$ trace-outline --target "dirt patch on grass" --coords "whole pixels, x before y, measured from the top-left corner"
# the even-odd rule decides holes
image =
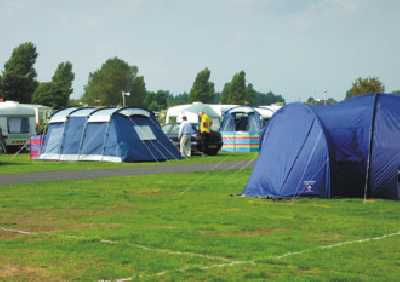
[[[13,232],[8,232],[1,230],[0,231],[0,240],[3,240],[14,239],[21,235],[18,234]]]
[[[230,209],[225,209],[226,212],[240,212],[243,210],[239,208],[228,208]]]
[[[1,265],[0,268],[0,279],[6,279],[4,280],[13,279],[19,280],[34,281],[44,281],[46,274],[45,270],[41,268],[26,267],[10,265]]]
[[[48,232],[65,231],[81,229],[88,229],[101,227],[114,228],[118,228],[122,224],[112,223],[91,222],[91,219],[100,216],[114,215],[118,213],[126,213],[131,211],[136,208],[134,205],[126,204],[122,205],[112,205],[108,206],[103,209],[44,209],[32,210],[27,213],[23,212],[17,213],[14,211],[8,213],[5,211],[0,217],[0,227],[2,227],[30,232],[44,233]],[[11,235],[6,235],[7,232],[0,232],[0,238],[7,236],[9,239]]]
[[[155,230],[160,229],[164,229],[171,230],[179,228],[177,226],[169,225],[146,225],[145,228],[146,230],[149,229]]]
[[[132,192],[129,194],[140,195],[156,195],[161,194],[161,189],[157,188],[148,189],[147,187],[147,189],[143,191],[138,191]]]
[[[261,229],[245,231],[201,231],[200,233],[203,235],[214,237],[250,237],[248,238],[254,237],[258,237],[271,235],[271,234],[279,232],[286,232],[287,230],[288,229],[278,228],[272,228],[268,229]]]

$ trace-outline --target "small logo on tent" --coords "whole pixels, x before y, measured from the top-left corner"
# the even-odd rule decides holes
[[[316,182],[317,181],[304,181],[304,192],[308,193],[313,192],[313,188]]]

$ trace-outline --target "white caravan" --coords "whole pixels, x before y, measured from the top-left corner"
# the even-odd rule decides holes
[[[200,102],[193,102],[192,104],[188,104],[175,106],[168,108],[166,116],[166,123],[182,122],[182,117],[185,116],[187,117],[189,122],[194,123],[198,123],[198,116],[196,112],[188,111],[191,107],[196,106],[203,105],[212,109],[216,113],[210,117],[212,120],[212,129],[218,131],[221,123],[224,112],[236,106],[237,105],[231,105],[209,104],[203,104]]]
[[[0,102],[0,123],[1,133],[5,142],[6,146],[21,146],[25,144],[29,140],[31,135],[36,135],[36,114],[35,109],[28,105],[23,105],[18,102],[12,101],[7,101],[5,102]]]
[[[37,126],[39,126],[44,127],[49,119],[53,111],[54,110],[50,107],[41,105],[35,105],[21,104],[24,106],[28,106],[33,108],[35,112],[35,121]]]
[[[281,109],[283,107],[278,105],[272,104],[274,105],[264,106],[260,106],[255,108],[255,109],[261,116],[263,120],[263,124],[266,125],[272,117],[274,113]]]

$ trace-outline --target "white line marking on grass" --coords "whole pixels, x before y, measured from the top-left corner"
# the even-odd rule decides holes
[[[400,231],[391,233],[376,237],[367,238],[348,241],[326,245],[320,246],[313,248],[306,249],[299,251],[294,251],[288,252],[282,255],[276,256],[270,256],[261,260],[266,260],[281,259],[292,256],[299,255],[310,252],[321,250],[332,249],[338,247],[344,246],[345,245],[358,244],[376,240],[380,240],[393,237],[400,235]],[[196,269],[207,270],[215,268],[231,267],[240,264],[251,264],[255,265],[257,264],[261,264],[261,261],[250,260],[248,261],[233,261],[221,264],[217,264],[208,266],[191,266],[180,268],[175,270],[159,272],[149,276],[162,276],[169,273],[178,272],[184,273],[185,271]]]
[[[26,235],[30,235],[37,234],[36,232],[22,231],[23,230],[12,229],[1,227],[0,228],[1,230],[7,232],[22,234]]]
[[[305,249],[305,250],[289,252],[285,254],[278,256],[274,256],[270,258],[272,259],[280,259],[291,256],[303,254],[309,252],[320,250],[331,249],[337,247],[354,244],[358,244],[376,240],[380,240],[393,237],[398,236],[400,235],[400,231],[392,233],[391,233],[376,237],[372,237],[368,238],[354,240],[350,241],[346,241],[332,244],[320,246],[313,248]]]
[[[156,252],[163,253],[170,255],[187,256],[192,257],[196,257],[205,258],[211,260],[217,260],[229,262],[232,262],[233,260],[224,257],[218,256],[207,255],[195,253],[184,251],[175,251],[166,249],[154,248],[143,245],[132,243],[123,243],[127,245],[136,247],[136,248],[148,251],[152,251]]]
[[[178,272],[184,273],[189,270],[196,269],[207,270],[217,268],[230,267],[241,264],[261,264],[260,260],[257,261],[253,260],[236,260],[228,259],[224,257],[199,254],[197,253],[176,251],[165,249],[154,248],[139,244],[119,242],[106,239],[100,239],[99,242],[103,244],[118,244],[132,246],[143,250],[164,253],[170,255],[176,255],[206,258],[212,260],[218,260],[225,261],[225,263],[211,265],[207,266],[195,265],[184,267],[178,269],[160,272],[152,274],[144,275],[149,277],[162,276],[169,273]],[[326,250],[347,245],[360,244],[367,242],[381,240],[393,237],[400,235],[400,231],[379,236],[348,241],[347,241],[301,250],[288,252],[282,255],[276,256],[270,256],[261,260],[283,259],[290,256],[301,255],[305,253],[321,250]],[[89,238],[77,236],[63,235],[25,231],[0,227],[0,230],[7,232],[17,233],[27,235],[49,235],[68,238],[88,240]],[[128,281],[133,280],[130,278],[121,278],[116,281]]]
[[[208,255],[196,253],[185,251],[178,251],[166,249],[149,247],[149,246],[134,243],[115,241],[107,239],[98,239],[98,243],[105,244],[110,244],[117,245],[115,244],[131,246],[142,250],[163,253],[170,255],[184,256],[205,258],[211,260],[218,260],[228,262],[232,262],[233,260],[224,257]],[[90,238],[79,236],[58,234],[54,233],[46,232],[32,232],[5,228],[0,226],[0,230],[7,232],[17,233],[27,235],[43,235],[56,237],[63,238],[75,239],[80,240],[87,240],[96,239],[98,238]]]
[[[167,271],[159,272],[148,276],[162,276],[169,273],[175,272],[179,272],[183,273],[189,270],[196,269],[207,270],[215,268],[217,268],[232,267],[236,265],[243,264],[254,264],[255,266],[256,262],[254,261],[233,261],[225,263],[207,266],[203,266],[199,265],[195,266],[182,267],[182,268],[170,271]]]

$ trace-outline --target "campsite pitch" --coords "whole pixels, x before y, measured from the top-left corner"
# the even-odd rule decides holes
[[[124,279],[135,281],[196,281],[287,280],[308,281],[312,280],[333,281],[397,281],[400,276],[400,207],[396,201],[370,200],[364,205],[360,199],[300,199],[285,201],[275,201],[236,197],[229,194],[241,192],[251,170],[233,170],[174,174],[99,178],[95,179],[2,186],[0,193],[0,280],[15,281],[43,281],[80,280],[87,281]]]

